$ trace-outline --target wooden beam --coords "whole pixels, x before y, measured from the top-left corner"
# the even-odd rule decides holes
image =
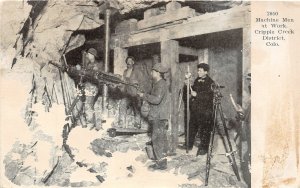
[[[125,61],[128,56],[128,50],[124,48],[116,47],[118,48],[114,48],[114,74],[118,74],[123,76],[124,70],[126,69],[126,65]]]
[[[197,50],[192,48],[180,46],[179,49],[179,54],[181,54],[193,56],[198,56],[199,55]]]
[[[187,18],[195,16],[195,10],[188,7],[184,7],[173,11],[166,12],[165,14],[161,14],[156,16],[153,16],[142,20],[137,23],[138,30],[160,25],[171,22],[183,19],[187,19]]]
[[[243,30],[243,48],[242,52],[243,59],[243,63],[242,65],[243,69],[242,89],[242,107],[245,108],[248,106],[246,105],[250,102],[248,100],[250,97],[249,89],[248,88],[249,82],[246,78],[247,74],[251,72],[251,28],[249,27],[245,27]]]
[[[238,15],[242,12],[250,12],[251,9],[250,6],[238,6],[228,9],[222,10],[215,12],[202,14],[198,16],[194,17],[188,19],[188,21],[194,22],[195,21],[205,21],[211,19],[215,17],[228,17],[228,15]]]
[[[140,33],[152,30],[158,29],[163,27],[164,28],[165,28],[175,25],[183,23],[184,20],[179,20],[177,21],[176,21],[168,23],[161,25],[155,26],[148,28],[143,29],[132,32],[129,34],[133,34]]]
[[[235,29],[242,28],[244,27],[246,23],[244,19],[247,13],[243,12],[239,12],[234,14],[229,14],[222,16],[211,17],[211,18],[200,21],[192,22],[187,21],[186,23],[176,26],[172,27],[167,30],[168,32],[167,38],[170,39],[177,39],[181,38],[194,36],[223,31]],[[162,38],[161,40],[166,40]]]
[[[137,20],[135,19],[127,19],[129,20],[125,20],[117,24],[117,26],[115,28],[115,32],[116,34],[120,34],[129,33],[137,30]]]
[[[245,7],[239,7],[231,9],[224,10],[220,12],[209,13],[195,17],[191,18],[187,21],[181,24],[171,26],[167,28],[159,28],[152,30],[146,32],[126,35],[116,36],[117,42],[114,43],[121,47],[127,47],[139,45],[159,42],[167,40],[179,39],[181,38],[194,36],[223,31],[241,28],[245,27],[249,22],[247,18],[250,14],[250,5]]]
[[[169,79],[166,79],[170,82],[169,83],[171,95],[171,101],[170,105],[171,111],[171,117],[170,126],[171,130],[169,133],[169,137],[168,141],[170,145],[169,152],[172,153],[176,153],[176,149],[178,144],[178,111],[179,93],[180,87],[178,83],[179,83],[180,75],[179,77],[180,72],[179,65],[179,45],[178,41],[172,40],[167,40],[169,41],[165,41],[161,42],[161,63],[166,66],[170,68],[170,72]]]
[[[204,49],[199,49],[198,52],[198,64],[203,63],[209,64],[208,63],[208,53],[209,55],[208,50],[210,49],[206,48]]]
[[[157,29],[159,30],[153,30],[141,33],[139,33],[131,35],[123,35],[114,37],[115,39],[113,43],[114,46],[122,47],[124,48],[128,47],[141,45],[145,44],[156,43],[160,42],[161,29]]]
[[[243,73],[242,86],[242,107],[245,109],[249,103],[248,99],[250,99],[250,92],[248,88],[249,82],[249,81],[245,79],[247,74],[251,72],[251,24],[251,16],[249,13],[245,18],[247,24],[243,29],[243,40],[242,59],[242,69]]]

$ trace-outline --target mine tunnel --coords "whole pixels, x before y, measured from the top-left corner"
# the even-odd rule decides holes
[[[156,83],[155,71],[163,84],[164,97],[169,97],[169,101],[164,109],[168,109],[168,117],[159,123],[165,123],[166,129],[163,137],[165,146],[164,155],[168,162],[167,166],[154,168],[176,179],[174,172],[184,175],[183,182],[173,181],[168,186],[188,184],[203,186],[208,183],[213,187],[228,186],[245,187],[249,186],[249,169],[242,165],[239,148],[236,114],[237,113],[232,101],[246,109],[250,100],[246,74],[250,73],[249,4],[238,2],[176,2],[145,2],[141,3],[114,1],[100,1],[72,2],[47,1],[44,5],[35,2],[15,44],[16,52],[12,66],[13,70],[23,65],[25,59],[32,63],[33,71],[26,75],[27,84],[31,86],[25,113],[26,126],[36,131],[43,127],[37,119],[38,115],[50,114],[53,119],[63,117],[61,122],[52,124],[54,130],[58,130],[59,141],[55,142],[53,137],[39,133],[34,142],[15,146],[24,150],[11,150],[6,159],[6,175],[11,182],[20,185],[33,185],[36,181],[38,185],[81,186],[113,185],[109,183],[129,178],[138,180],[142,171],[149,175],[153,175],[152,163],[159,164],[153,145],[153,120],[143,113],[155,108],[153,102],[144,103],[155,91]],[[208,74],[216,84],[217,89],[208,88],[210,93],[217,94],[222,109],[220,117],[215,114],[214,125],[219,126],[209,155],[199,154],[198,148],[202,142],[200,133],[196,129],[195,140],[190,150],[179,148],[187,143],[190,109],[187,105],[187,97],[192,102],[192,86],[203,81],[197,81],[200,63],[210,66]],[[34,164],[27,167],[21,166],[8,156],[24,152],[30,156],[31,148],[40,147],[45,140],[51,144],[48,167],[34,172]],[[134,63],[131,69],[127,63],[129,56]],[[88,63],[94,63],[97,68],[87,69]],[[41,104],[45,110],[32,108]],[[60,112],[53,113],[57,109],[64,109]],[[24,178],[23,171],[30,175]],[[28,161],[26,156],[19,160]],[[88,59],[91,53],[95,59]],[[156,114],[164,114],[163,109]],[[117,169],[120,174],[111,172]],[[228,143],[234,148],[227,148]],[[132,73],[126,77],[128,70]],[[206,161],[214,156],[211,162]],[[228,131],[219,131],[220,128]],[[110,14],[106,15],[108,9]]]

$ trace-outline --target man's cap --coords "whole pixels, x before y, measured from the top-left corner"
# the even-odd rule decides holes
[[[88,54],[89,53],[95,56],[96,57],[98,57],[97,51],[93,48],[91,48],[88,50]]]
[[[154,70],[161,73],[164,73],[168,71],[168,68],[167,68],[160,63],[156,63],[153,67],[152,70]]]

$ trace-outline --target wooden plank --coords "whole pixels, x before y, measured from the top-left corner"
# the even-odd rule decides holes
[[[197,50],[192,48],[180,46],[179,49],[179,54],[181,54],[193,56],[198,56],[199,55]]]
[[[179,90],[180,90],[179,86],[179,82],[180,76],[178,76],[180,71],[179,70],[179,45],[178,41],[172,40],[167,40],[169,41],[165,41],[161,42],[161,63],[171,69],[170,74],[168,80],[170,86],[171,98],[170,109],[171,107],[171,118],[170,125],[171,131],[168,131],[169,135],[168,141],[170,145],[169,146],[169,152],[172,153],[176,153],[176,149],[178,144],[178,114]]]
[[[167,35],[168,39],[175,39],[193,36],[201,35],[211,33],[218,32],[235,29],[242,28],[246,25],[245,21],[244,20],[245,14],[244,12],[237,15],[230,15],[222,17],[214,17],[207,20],[200,21],[194,22],[188,22],[184,24],[170,28],[168,30],[169,34]],[[165,39],[160,39],[163,40]]]
[[[125,61],[128,56],[128,50],[124,48],[123,48],[118,47],[114,48],[114,72],[113,70],[114,74],[124,75],[123,74],[124,70],[126,69],[126,65]]]
[[[250,6],[241,6],[243,7],[237,6],[239,7],[235,7],[228,9],[222,10],[215,12],[202,14],[198,16],[189,18],[188,21],[194,22],[195,21],[204,21],[215,17],[226,16],[233,15],[231,16],[242,14],[240,13],[246,12],[250,13]]]
[[[204,49],[199,49],[198,52],[198,64],[203,63],[209,64],[208,63],[208,53],[209,55],[208,50],[210,49],[206,48]]]
[[[250,14],[249,7],[240,7],[234,9],[231,14],[231,8],[222,12],[222,17],[219,12],[211,13],[207,14],[198,16],[193,18],[193,20],[189,20],[184,23],[168,27],[169,28],[159,28],[145,32],[141,33],[127,35],[121,36],[123,38],[117,37],[118,41],[113,41],[121,47],[127,47],[145,44],[160,42],[166,40],[177,39],[205,34],[224,31],[234,29],[242,28],[246,26],[250,23],[248,18]]]
[[[175,11],[165,12],[167,13],[151,17],[147,19],[144,19],[138,22],[137,24],[138,30],[143,29],[159,25],[175,21],[183,19],[187,19],[187,18],[195,16],[195,10],[188,7],[184,7]]]
[[[183,20],[180,20],[176,21],[169,23],[164,24],[156,26],[155,26],[148,28],[143,29],[131,32],[130,34],[142,33],[143,32],[152,30],[161,28],[164,27],[162,28],[167,28],[171,26],[183,23]]]
[[[122,38],[119,38],[118,42],[121,48],[122,47],[127,47],[141,45],[145,44],[156,43],[160,42],[161,29],[156,29],[158,30],[153,30],[141,33],[139,33],[132,35],[123,35]]]
[[[245,110],[246,109],[248,104],[249,104],[250,94],[249,87],[248,89],[249,82],[246,78],[245,76],[249,73],[251,72],[251,24],[251,15],[250,13],[245,16],[246,25],[243,29],[243,40],[242,59],[243,63],[242,64],[243,77],[242,82],[242,106]]]
[[[118,34],[131,33],[129,32],[136,31],[137,29],[137,20],[135,19],[128,19],[130,20],[125,20],[121,22],[118,24],[117,25],[115,29],[115,33]]]
[[[243,66],[243,71],[242,90],[243,88],[242,95],[242,106],[244,109],[246,108],[249,101],[247,99],[251,98],[250,97],[249,89],[248,88],[249,82],[250,81],[246,80],[246,75],[251,72],[251,30],[250,25],[249,27],[245,27],[243,30],[243,48],[242,52],[243,60],[242,68]]]

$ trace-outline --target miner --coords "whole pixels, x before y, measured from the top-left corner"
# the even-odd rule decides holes
[[[148,102],[150,106],[150,110],[148,116],[149,123],[151,127],[151,140],[155,158],[155,162],[150,168],[163,170],[167,168],[167,161],[166,157],[167,145],[168,145],[167,140],[167,135],[166,135],[168,127],[168,121],[170,114],[170,97],[168,88],[166,80],[164,79],[164,75],[167,71],[167,68],[160,63],[156,63],[153,67],[151,72],[153,79],[153,87],[150,94],[139,92],[138,91],[138,95],[144,100]]]
[[[240,151],[241,166],[243,178],[250,188],[251,186],[251,175],[250,171],[251,167],[251,99],[250,101],[249,99],[247,108],[245,109],[238,105],[237,114],[238,121],[241,122],[240,125],[239,129],[240,139],[238,146]],[[246,78],[248,81],[248,86],[249,92],[251,95],[251,73],[248,73]]]
[[[210,136],[213,126],[213,100],[214,94],[211,86],[214,82],[208,75],[209,69],[209,65],[204,63],[197,64],[198,71],[198,75],[190,89],[191,89],[190,111],[189,138],[187,144],[188,149],[192,149],[194,144],[195,137],[199,131],[200,140],[200,144],[198,148],[197,155],[204,155],[207,153],[209,146]]]
[[[97,85],[88,80],[85,80],[83,84],[84,88],[84,94],[85,96],[83,101],[82,99],[83,104],[80,105],[82,106],[81,110],[85,112],[82,113],[85,115],[86,123],[85,127],[89,127],[90,129],[95,128],[96,130],[100,130],[101,128],[101,120],[100,122],[96,122],[96,118],[94,109],[94,105],[96,101],[96,96],[98,96],[99,89]],[[88,74],[92,74],[93,71],[96,71],[103,70],[103,63],[96,61],[97,56],[98,58],[97,52],[94,48],[90,48],[87,52],[83,52],[83,59],[83,63],[82,67],[78,65],[76,66],[78,70],[84,71]]]
[[[120,122],[122,122],[127,128],[127,123],[126,118],[128,109],[130,109],[130,106],[133,112],[134,118],[133,126],[139,128],[140,128],[141,124],[140,119],[137,118],[139,105],[140,102],[137,96],[137,89],[131,86],[125,86],[124,91],[125,96],[124,97],[121,101],[120,106],[120,113],[119,118],[120,116]],[[130,56],[128,56],[125,61],[127,66],[123,74],[123,80],[129,83],[136,84],[138,83],[138,76],[136,71],[135,70],[135,61],[134,57]]]

